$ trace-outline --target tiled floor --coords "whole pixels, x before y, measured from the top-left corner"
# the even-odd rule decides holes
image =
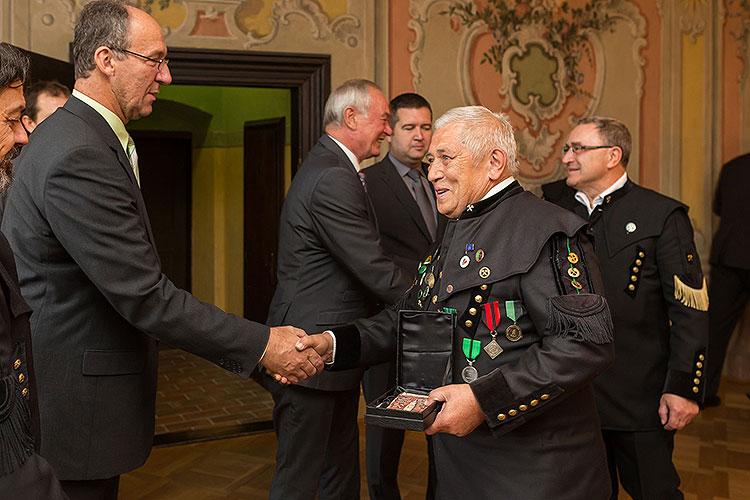
[[[178,446],[155,448],[147,462],[142,468],[122,477],[120,500],[155,500],[160,499],[199,500],[235,500],[267,498],[275,461],[276,440],[272,432],[251,436]],[[722,406],[705,410],[684,430],[676,435],[675,462],[682,478],[682,487],[687,500],[750,500],[750,400],[745,396],[750,389],[750,382],[725,381],[720,391],[723,401]],[[406,443],[402,452],[399,474],[399,484],[403,500],[420,500],[424,498],[427,466],[425,441],[421,433],[407,432]],[[360,469],[364,472],[364,442],[363,423],[360,417]],[[362,500],[368,498],[363,474]],[[629,499],[625,493],[621,493],[620,500]]]

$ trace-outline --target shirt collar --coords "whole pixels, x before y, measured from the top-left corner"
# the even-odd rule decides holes
[[[334,137],[329,135],[329,136],[343,151],[350,160],[353,166],[358,173],[361,168],[359,162],[357,158],[347,147]]]
[[[113,112],[92,98],[75,89],[74,88],[72,95],[91,107],[102,116],[109,125],[117,137],[124,151],[127,153],[127,143],[128,145],[129,134],[120,118]]]
[[[388,157],[395,167],[400,176],[403,177],[407,175],[412,169],[412,168],[404,164],[400,161],[389,151]]]
[[[582,191],[578,190],[575,195],[575,199],[586,207],[589,215],[591,215],[596,207],[602,204],[606,196],[622,188],[628,180],[626,172],[620,177],[614,183],[594,198],[593,204],[589,204],[588,198]]]
[[[481,200],[485,200],[493,196],[501,191],[510,185],[515,180],[513,176],[511,176],[502,181],[498,184],[492,187],[488,193]]]

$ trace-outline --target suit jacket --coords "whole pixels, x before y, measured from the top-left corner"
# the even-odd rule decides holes
[[[52,463],[62,480],[106,479],[143,465],[150,451],[153,437],[155,395],[157,380],[157,339],[201,356],[245,378],[255,369],[268,340],[269,328],[223,312],[178,288],[162,273],[144,203],[125,153],[111,128],[95,110],[72,96],[65,105],[36,129],[33,141],[24,148],[16,163],[16,180],[9,194],[2,225],[15,254],[22,293],[34,311],[31,322],[42,430],[42,454]]]
[[[597,294],[603,286],[591,243],[582,230],[586,222],[524,191],[516,182],[497,194],[474,204],[457,219],[449,219],[441,244],[422,261],[411,290],[398,306],[412,316],[421,311],[456,310],[453,335],[437,336],[434,328],[426,327],[424,336],[417,335],[412,327],[403,339],[413,357],[401,354],[402,369],[416,380],[443,378],[443,384],[463,383],[462,372],[469,364],[462,345],[471,338],[481,345],[473,365],[480,376],[470,384],[486,420],[465,438],[436,433],[434,440],[438,498],[600,500],[610,497],[610,483],[591,381],[612,362],[612,324],[605,300]],[[359,363],[372,364],[395,356],[397,317],[394,307],[372,318],[334,329],[338,345],[334,368]],[[485,350],[492,340],[484,306],[493,311],[497,301],[500,317],[493,314],[497,342],[502,350],[493,358]],[[514,323],[521,330],[518,337],[505,333]],[[517,314],[507,314],[510,303]],[[473,243],[475,249],[467,251],[467,243]]]
[[[430,235],[418,205],[390,158],[386,156],[383,160],[363,170],[366,179],[367,191],[376,214],[381,239],[383,247],[396,263],[410,275],[416,271],[418,262],[432,245],[434,241]],[[443,214],[438,213],[437,222],[436,240],[440,241],[447,219]]]
[[[662,393],[673,393],[701,403],[703,399],[705,384],[703,375],[708,331],[708,300],[699,258],[693,242],[693,233],[686,206],[672,199],[628,181],[625,186],[605,198],[604,203],[589,216],[585,207],[574,199],[575,190],[567,186],[564,180],[542,187],[546,199],[589,219],[589,228],[601,266],[607,298],[611,308],[615,332],[615,363],[594,382],[597,404],[604,428],[629,431],[662,429],[657,410]],[[683,293],[702,300],[697,303],[691,302]]]
[[[57,500],[68,499],[62,492],[51,466],[38,454],[40,441],[37,393],[35,381],[29,320],[30,309],[22,297],[19,287],[12,251],[5,237],[0,232],[0,332],[0,447],[4,451],[0,456],[0,490],[10,498],[34,500],[43,498]]]
[[[278,264],[278,283],[269,312],[268,323],[272,325],[293,324],[310,333],[317,332],[373,314],[379,303],[393,304],[409,287],[409,277],[384,253],[378,233],[375,213],[356,171],[342,149],[328,136],[324,134],[311,150],[293,180],[283,206],[281,215]],[[302,382],[304,386],[326,390],[345,390],[359,387],[362,371],[356,369],[338,373],[324,373]]]
[[[710,258],[711,264],[717,264],[744,269],[750,269],[750,260],[747,256],[750,245],[750,226],[748,222],[750,218],[750,206],[747,202],[747,193],[750,186],[750,154],[745,154],[734,159],[724,165],[721,171],[715,195],[713,207],[714,213],[720,217],[720,224],[713,240]]]

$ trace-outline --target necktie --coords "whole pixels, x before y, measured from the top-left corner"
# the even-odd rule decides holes
[[[130,165],[133,170],[135,177],[139,187],[140,187],[140,183],[138,163],[138,157],[134,142],[131,136],[128,136],[128,140],[127,147],[126,151]]]
[[[416,201],[432,239],[434,240],[436,235],[436,218],[431,197],[429,196],[427,181],[417,168],[411,168],[407,174],[412,181],[412,188]]]
[[[358,176],[365,192],[367,192],[366,180],[365,175],[363,172],[359,171],[358,174]]]

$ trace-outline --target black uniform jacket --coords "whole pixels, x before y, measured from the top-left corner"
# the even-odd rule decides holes
[[[29,323],[30,308],[21,296],[13,256],[6,238],[0,232],[0,325],[0,451],[0,497],[21,500],[60,500],[68,498],[62,491],[51,467],[38,453],[40,440],[37,393],[34,374]]]
[[[482,346],[473,364],[480,377],[470,384],[487,420],[463,439],[445,433],[434,436],[439,498],[608,499],[610,487],[591,382],[612,361],[611,321],[605,300],[594,292],[602,287],[598,267],[589,239],[580,233],[585,221],[536,198],[514,182],[500,193],[468,207],[458,219],[449,220],[442,240],[422,263],[412,287],[397,308],[429,311],[455,309],[457,323],[452,338],[452,356],[444,383],[463,383],[461,372],[469,363],[463,351],[464,338],[478,340]],[[395,357],[396,308],[391,308],[372,318],[334,330],[337,340],[336,365],[373,364]],[[484,305],[494,311],[496,302],[501,315],[495,339],[503,351],[493,359],[484,349],[492,340]],[[520,336],[505,333],[514,324],[522,331]],[[425,345],[426,353],[445,346]]]
[[[746,154],[732,160],[723,166],[716,191],[713,207],[714,213],[721,218],[719,226],[713,240],[710,258],[711,264],[720,264],[724,266],[750,270],[750,260],[747,253],[750,248],[750,206],[747,199],[748,189],[750,185],[750,154]]]
[[[615,363],[594,382],[598,407],[603,427],[612,430],[653,430],[662,428],[658,413],[660,396],[670,392],[702,403],[704,391],[703,369],[707,344],[708,302],[700,261],[693,240],[693,233],[686,206],[672,199],[628,181],[625,186],[605,198],[604,203],[592,213],[588,232],[593,238],[597,256],[601,265],[607,299],[611,308],[615,331]],[[542,187],[545,198],[584,217],[588,215],[585,207],[574,199],[575,191],[561,181]]]

